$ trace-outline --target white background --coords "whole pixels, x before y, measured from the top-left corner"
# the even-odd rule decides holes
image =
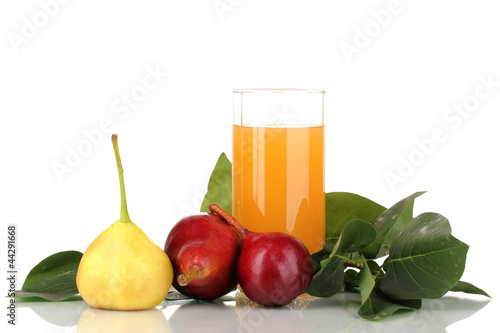
[[[1,2],[0,8],[0,217],[2,241],[5,245],[7,224],[18,224],[18,288],[34,264],[55,252],[74,249],[82,252],[99,233],[120,217],[119,185],[109,132],[100,132],[99,125],[107,121],[119,137],[131,218],[162,248],[173,223],[199,208],[212,169],[221,151],[231,156],[232,88],[254,87],[322,88],[326,90],[326,190],[354,192],[387,206],[418,190],[430,191],[416,200],[415,212],[436,211],[450,219],[454,235],[471,246],[463,279],[481,287],[494,296],[500,296],[496,283],[498,231],[499,174],[500,38],[499,3],[493,0],[461,1],[360,1],[222,0],[231,8],[222,13],[215,9],[213,0],[195,1],[62,1],[44,11],[38,0]],[[124,95],[138,94],[149,70],[161,71],[160,83],[131,108],[122,102]],[[469,320],[448,328],[454,332],[471,330],[477,322],[487,322],[494,314],[491,303]],[[87,154],[58,178],[53,164],[67,164],[68,151],[87,148]],[[472,112],[460,117],[448,109],[467,102]],[[431,145],[428,141],[440,128],[445,139]],[[388,172],[402,176],[393,187],[385,178]],[[480,77],[497,83],[488,89],[481,85]],[[401,159],[414,161],[412,169],[401,167]],[[2,266],[6,270],[6,247],[2,244]],[[95,133],[90,146],[84,132]],[[428,142],[424,153],[416,142]],[[358,53],[345,54],[347,44]],[[479,88],[483,100],[474,97]]]

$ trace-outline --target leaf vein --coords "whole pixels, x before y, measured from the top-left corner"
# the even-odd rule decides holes
[[[393,258],[389,259],[387,263],[390,263],[400,261],[411,260],[415,258],[422,257],[443,252],[448,251],[459,248],[463,247],[461,246],[454,246],[456,247],[451,247],[443,249],[431,251],[425,253],[414,255],[410,255],[405,257],[397,258]]]

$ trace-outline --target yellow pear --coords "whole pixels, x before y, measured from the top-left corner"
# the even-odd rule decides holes
[[[118,169],[121,193],[121,218],[104,231],[92,242],[83,255],[77,272],[76,283],[81,296],[88,305],[97,308],[123,310],[139,310],[152,308],[158,305],[165,299],[173,280],[173,269],[169,258],[161,248],[148,238],[146,234],[134,223],[129,218],[126,201],[122,166],[118,148],[117,135],[113,134],[112,139]]]

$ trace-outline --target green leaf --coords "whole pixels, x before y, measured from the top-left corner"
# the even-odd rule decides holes
[[[472,294],[482,295],[490,298],[492,297],[483,290],[467,282],[461,281],[459,281],[452,287],[450,291],[457,292],[462,292]]]
[[[364,256],[369,259],[373,259],[378,258],[384,255],[383,251],[379,256],[379,252],[384,241],[388,233],[405,211],[407,206],[412,203],[414,199],[426,192],[417,192],[402,200],[383,212],[374,220],[373,220],[372,224],[377,232],[377,236],[374,242],[361,251]]]
[[[357,276],[359,274],[357,270],[351,269],[346,269],[344,273],[344,290],[347,291],[352,291],[355,289],[354,288],[358,287]]]
[[[202,212],[209,212],[208,206],[213,203],[217,203],[222,208],[230,214],[232,213],[232,164],[224,153],[222,153],[219,158],[210,177],[207,189],[207,192],[202,203],[200,210]]]
[[[363,258],[363,267],[358,275],[357,280],[359,287],[362,299],[362,306],[368,301],[369,303],[369,298],[375,286],[375,280],[367,263],[365,258]]]
[[[307,292],[310,295],[320,297],[329,297],[342,290],[344,282],[344,260],[348,259],[334,254],[331,258],[321,261],[321,267],[320,272],[316,273],[310,286]]]
[[[391,299],[384,295],[377,286],[375,286],[366,301],[361,306],[358,311],[358,315],[362,318],[376,320],[385,318],[398,311],[402,311],[409,310],[413,311],[418,310],[422,307],[422,302],[420,299],[410,300],[397,300]]]
[[[311,258],[313,262],[313,270],[314,274],[318,272],[321,268],[321,261],[328,259],[332,252],[333,248],[333,247],[324,244],[322,250],[319,251],[311,255]]]
[[[52,301],[59,301],[67,299],[78,293],[76,282],[76,275],[81,258],[83,254],[77,251],[67,251],[54,254],[43,260],[31,270],[26,279],[21,290],[15,292],[15,298],[24,297],[40,297]]]
[[[392,314],[397,311],[404,310],[416,310],[420,309],[422,304],[421,300],[393,300],[386,297],[380,290],[377,285],[375,278],[371,273],[371,269],[379,267],[373,262],[367,262],[363,257],[363,266],[357,277],[357,280],[362,300],[361,305],[358,311],[359,316],[365,319],[381,319],[391,315]]]
[[[71,291],[65,292],[30,292],[22,290],[17,290],[15,293],[15,297],[18,298],[26,298],[37,297],[50,301],[61,301],[66,300],[78,293],[78,290],[76,290],[72,289]]]
[[[338,254],[342,254],[351,253],[363,248],[374,240],[376,236],[376,232],[371,224],[362,220],[357,219],[351,221],[346,224],[336,245],[332,252]]]
[[[336,245],[329,258],[325,259],[320,262],[320,270],[315,274],[308,292],[311,295],[321,297],[328,297],[342,290],[344,283],[344,261],[349,260],[345,255],[350,252],[354,252],[372,242],[376,235],[375,231],[370,223],[360,220],[353,220],[346,224]]]
[[[384,273],[382,269],[376,261],[372,260],[371,260],[367,262],[367,263],[372,275],[375,277],[377,282],[383,277]],[[364,257],[363,258],[364,260]]]
[[[388,254],[388,251],[394,239],[403,229],[413,218],[414,200],[411,200],[407,205],[403,212],[392,227],[388,232],[385,237],[380,250],[377,256],[379,258]]]
[[[446,218],[436,213],[424,213],[413,219],[400,233],[394,240],[389,252],[389,256],[382,267],[387,271],[380,283],[380,287],[383,293],[392,298],[401,299],[439,298],[451,289],[459,280],[464,270],[468,245],[455,238],[451,234],[450,224]]]
[[[325,198],[326,208],[326,214],[325,218],[326,222],[326,243],[334,245],[337,241],[343,229],[348,222],[352,220],[358,219],[366,221],[371,221],[381,214],[386,208],[364,197],[355,194],[344,192],[331,192],[326,194]]]

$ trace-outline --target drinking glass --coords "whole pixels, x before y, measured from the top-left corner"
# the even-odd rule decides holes
[[[324,90],[314,89],[235,89],[233,93],[233,145],[232,212],[235,218],[247,229],[257,232],[282,232],[290,234],[301,240],[311,253],[321,250],[325,240],[324,145]]]

